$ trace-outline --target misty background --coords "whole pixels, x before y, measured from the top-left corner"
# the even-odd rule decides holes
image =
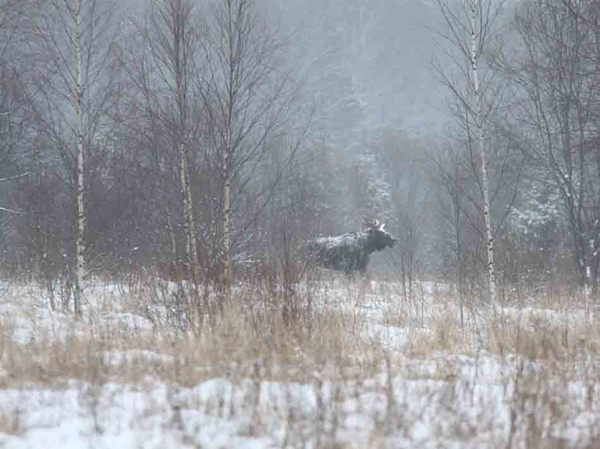
[[[303,243],[316,237],[360,230],[365,219],[380,219],[400,242],[394,249],[374,255],[371,274],[411,280],[431,276],[452,280],[473,291],[485,291],[487,256],[480,160],[474,149],[473,119],[472,80],[456,46],[438,2],[413,0],[259,0],[252,2],[143,1],[84,3],[79,17],[68,2],[6,1],[2,2],[2,138],[1,231],[3,271],[9,276],[33,278],[52,289],[76,289],[84,277],[148,271],[179,278],[191,270],[206,281],[279,269],[291,259],[300,261]],[[591,68],[597,63],[596,29],[586,19],[597,5],[584,2],[577,11],[556,0],[548,5],[506,2],[495,17],[481,62],[486,98],[484,112],[498,278],[508,291],[557,280],[565,285],[596,284],[598,268],[597,183],[592,175],[597,163],[596,76]],[[531,67],[571,67],[571,78],[584,81],[565,92],[558,76],[531,72]],[[239,34],[234,53],[226,51],[227,23]],[[240,74],[239,86],[229,90],[227,73]],[[548,40],[548,35],[564,36],[561,46]],[[540,111],[546,108],[551,119],[540,123]],[[544,48],[538,53],[526,53],[528,48]],[[238,50],[244,57],[227,59]],[[560,65],[547,55],[563,58]]]

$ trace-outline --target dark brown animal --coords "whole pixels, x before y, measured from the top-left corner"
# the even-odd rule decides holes
[[[367,267],[370,255],[375,252],[395,245],[396,241],[384,228],[386,224],[376,221],[368,224],[366,232],[354,232],[332,237],[321,237],[307,243],[307,251],[309,259],[318,265],[326,268],[344,272],[348,274],[355,272],[364,273]]]

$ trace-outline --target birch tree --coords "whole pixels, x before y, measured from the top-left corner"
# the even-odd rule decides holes
[[[452,76],[446,71],[440,70],[444,83],[456,98],[460,107],[466,111],[467,116],[465,122],[469,146],[474,146],[477,150],[477,157],[482,205],[481,209],[485,225],[485,235],[487,258],[486,262],[489,292],[489,302],[493,307],[497,301],[496,268],[494,258],[494,231],[491,210],[490,185],[488,167],[490,137],[488,133],[493,105],[489,99],[490,89],[489,82],[491,77],[481,72],[485,62],[486,53],[493,36],[495,21],[500,11],[501,2],[493,0],[463,0],[459,3],[448,3],[438,0],[438,4],[447,26],[447,31],[439,33],[445,42],[451,44],[446,56],[453,62],[455,68],[461,75],[466,86],[463,90],[459,84],[452,81]],[[473,127],[475,132],[471,132],[469,127]]]
[[[161,0],[152,3],[147,23],[137,27],[144,39],[141,55],[133,54],[131,72],[138,94],[137,106],[141,111],[147,127],[147,141],[154,154],[155,175],[160,179],[168,179],[170,170],[168,153],[171,149],[177,162],[176,170],[183,224],[185,265],[192,278],[197,280],[199,265],[194,207],[195,201],[191,182],[190,165],[194,150],[199,148],[199,131],[202,118],[201,110],[202,97],[197,91],[199,74],[198,55],[200,34],[193,0]],[[177,246],[172,215],[164,197],[160,208],[165,211],[166,225],[173,255],[177,260]],[[158,190],[164,190],[164,184]]]
[[[87,261],[88,244],[86,231],[88,207],[87,196],[90,152],[98,145],[98,141],[109,121],[108,110],[114,98],[115,87],[112,60],[114,37],[116,33],[112,19],[113,5],[105,0],[52,0],[42,4],[30,49],[36,63],[32,71],[30,99],[36,110],[39,127],[57,151],[65,171],[64,179],[73,193],[74,211],[74,233],[73,294],[75,315],[80,315],[84,292],[84,280],[88,272]]]
[[[227,286],[232,282],[232,246],[234,242],[234,231],[233,214],[236,198],[246,188],[256,172],[256,167],[269,147],[268,141],[279,129],[290,104],[290,80],[278,59],[284,44],[267,27],[255,10],[252,0],[226,0],[212,3],[208,15],[207,38],[205,44],[206,66],[206,80],[203,88],[212,143],[218,158],[218,171],[220,178],[220,251],[219,258],[222,283]]]

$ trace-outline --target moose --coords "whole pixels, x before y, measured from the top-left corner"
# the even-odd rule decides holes
[[[316,264],[326,268],[344,272],[350,274],[357,272],[364,273],[368,264],[370,255],[375,252],[395,245],[396,241],[384,228],[385,224],[376,220],[372,222],[366,222],[366,232],[354,232],[332,237],[321,237],[311,241],[305,246],[310,260]]]

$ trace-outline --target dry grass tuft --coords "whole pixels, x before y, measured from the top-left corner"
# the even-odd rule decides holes
[[[111,381],[139,382],[149,375],[169,383],[192,385],[212,377],[249,377],[258,369],[264,379],[295,381],[311,381],[314,372],[322,372],[326,366],[344,367],[331,370],[326,376],[336,376],[343,370],[345,375],[364,376],[376,369],[382,353],[361,337],[365,319],[356,311],[325,310],[321,311],[305,310],[290,320],[289,311],[277,304],[259,297],[250,298],[246,295],[234,295],[221,304],[218,312],[196,329],[174,330],[169,321],[161,321],[159,315],[153,316],[153,328],[134,331],[118,322],[107,322],[103,314],[91,314],[81,322],[72,321],[73,327],[85,329],[81,332],[70,332],[63,338],[41,333],[28,343],[17,342],[13,337],[14,330],[7,321],[0,324],[0,360],[7,373],[0,377],[0,387],[31,384],[62,387],[72,378],[94,383],[103,383]],[[137,297],[127,307],[128,311],[148,315],[147,307],[136,309],[131,305],[141,303]]]
[[[600,354],[600,323],[596,317],[586,317],[582,314],[577,312],[574,318],[568,313],[558,313],[546,310],[523,310],[516,313],[499,312],[489,323],[489,336],[487,349],[497,354],[517,354],[531,360],[562,361],[566,362],[578,360],[583,355]]]

